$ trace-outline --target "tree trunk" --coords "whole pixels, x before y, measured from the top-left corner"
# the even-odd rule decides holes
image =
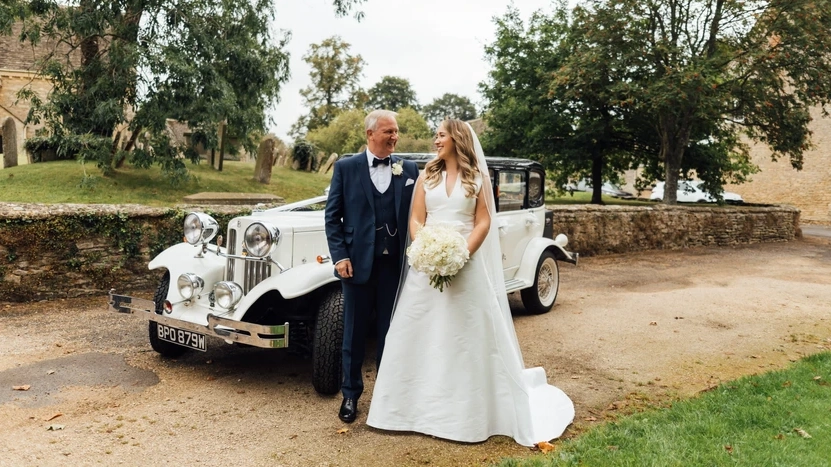
[[[663,203],[667,205],[677,205],[677,195],[678,181],[681,170],[684,152],[689,141],[690,131],[689,116],[679,117],[675,115],[661,115],[660,120],[661,148],[661,158],[664,162],[665,174],[665,183],[663,197]]]
[[[592,187],[592,195],[591,204],[597,204],[601,205],[604,204],[602,197],[603,173],[603,152],[598,148],[594,148],[592,151],[592,172],[591,177]]]

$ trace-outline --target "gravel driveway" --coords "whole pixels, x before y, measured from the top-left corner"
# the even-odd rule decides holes
[[[307,466],[448,466],[489,464],[505,456],[530,456],[536,453],[500,436],[474,446],[443,441],[416,434],[386,434],[364,425],[374,377],[374,362],[367,362],[368,385],[357,423],[346,426],[336,418],[340,397],[319,397],[310,386],[310,361],[284,352],[232,347],[210,340],[208,353],[191,353],[177,360],[163,360],[149,349],[145,320],[105,311],[105,296],[94,299],[0,305],[0,466],[102,465]],[[711,248],[587,258],[577,267],[561,264],[561,289],[556,307],[544,316],[516,316],[515,321],[527,366],[544,365],[551,383],[564,389],[575,401],[578,416],[567,437],[618,413],[674,398],[693,395],[727,379],[781,367],[804,355],[831,348],[831,239],[809,237],[791,243],[732,248]],[[13,386],[29,386],[28,390],[12,390]]]

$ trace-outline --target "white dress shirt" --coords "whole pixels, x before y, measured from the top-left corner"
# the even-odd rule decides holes
[[[373,168],[373,160],[377,157],[368,149],[366,150],[370,177],[377,190],[381,193],[385,193],[391,184],[392,174],[391,165],[378,165]]]

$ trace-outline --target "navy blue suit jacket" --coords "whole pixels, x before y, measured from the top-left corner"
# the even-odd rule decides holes
[[[367,282],[372,270],[375,248],[375,220],[373,191],[366,151],[356,155],[339,160],[335,164],[325,211],[325,228],[330,253],[333,263],[349,258],[353,268],[353,278],[341,279],[357,284],[362,284]],[[410,205],[419,171],[416,162],[404,160],[392,155],[391,164],[403,163],[403,172],[399,175],[393,174],[389,189],[394,192],[401,254],[402,260],[408,234]]]

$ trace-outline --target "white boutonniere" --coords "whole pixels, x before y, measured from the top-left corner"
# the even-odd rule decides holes
[[[403,162],[404,161],[400,160],[391,165],[391,170],[393,175],[398,176],[400,176],[403,172]]]

